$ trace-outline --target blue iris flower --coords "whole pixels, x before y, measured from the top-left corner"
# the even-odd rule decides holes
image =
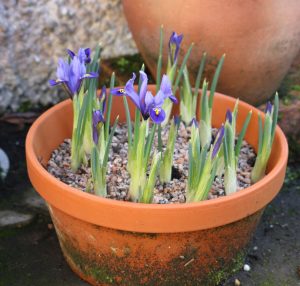
[[[127,82],[124,88],[116,88],[111,91],[112,94],[117,95],[125,95],[129,97],[140,111],[145,121],[150,117],[154,123],[158,124],[164,121],[166,116],[165,111],[161,108],[164,102],[168,97],[172,102],[177,103],[177,100],[175,96],[173,96],[171,85],[171,83],[167,75],[163,75],[160,88],[156,96],[153,96],[151,92],[147,90],[148,78],[146,73],[140,70],[141,83],[139,95],[134,89],[134,83],[136,76],[133,72],[133,77]]]
[[[92,72],[87,73],[85,63],[81,61],[78,56],[74,56],[69,63],[63,59],[59,59],[56,75],[57,75],[57,79],[53,80],[49,80],[49,85],[54,86],[59,84],[63,84],[71,98],[78,93],[81,87],[83,79],[88,78],[94,78],[98,77],[98,73]]]

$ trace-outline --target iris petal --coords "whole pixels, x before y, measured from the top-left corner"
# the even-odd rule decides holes
[[[93,126],[93,140],[96,145],[98,144],[99,137],[98,133],[97,126]]]
[[[101,110],[97,110],[93,112],[92,116],[93,126],[97,126],[100,122],[104,122],[103,112],[102,114]]]
[[[266,113],[270,113],[271,115],[272,111],[272,107],[273,108],[271,103],[268,101],[266,105],[265,113],[268,114]]]
[[[173,96],[172,87],[171,88],[171,83],[168,76],[167,75],[163,75],[161,83],[160,89],[164,94],[166,98],[169,97]]]
[[[65,81],[58,79],[56,80],[52,80],[52,79],[48,81],[50,85],[50,86],[54,86],[65,82]]]
[[[88,72],[90,73],[85,73],[81,78],[81,79],[88,78],[97,78],[99,74],[96,72]]]
[[[232,114],[230,110],[228,109],[226,113],[226,121],[227,119],[230,124],[232,123]]]
[[[145,112],[149,111],[150,109],[154,104],[154,98],[151,92],[149,91],[146,92],[145,101]]]
[[[134,73],[133,72],[133,77],[129,80],[127,82],[125,86],[125,91],[126,95],[128,95],[134,103],[139,110],[140,108],[140,102],[139,97],[135,90],[134,89],[134,81],[136,77]]]
[[[176,97],[172,95],[172,96],[169,97],[169,98],[173,103],[177,104],[178,102],[177,98]]]
[[[72,93],[73,94],[77,93],[81,85],[82,78],[86,73],[86,69],[84,64],[80,62],[79,58],[76,56],[75,55],[70,65],[70,72],[69,77],[68,86]]]
[[[177,59],[181,43],[183,39],[183,34],[179,35],[178,36],[176,32],[173,32],[171,35],[169,42],[169,53],[171,58],[173,62],[174,63]]]
[[[83,49],[85,48],[79,48],[78,53],[78,55],[77,55],[81,63],[90,63],[91,61],[90,54],[90,50],[89,48]]]
[[[225,131],[223,124],[220,129],[218,131],[216,138],[216,143],[214,145],[212,153],[212,160],[215,157],[220,149],[223,139]]]
[[[163,109],[159,109],[159,112],[157,112],[157,108],[152,108],[150,111],[150,117],[154,123],[159,124],[163,122],[166,116],[165,111]]]
[[[126,95],[126,92],[124,88],[114,88],[110,90],[110,93],[113,95],[122,96]]]
[[[69,49],[67,49],[67,53],[68,53],[71,59],[73,59],[73,58],[75,55],[75,53]]]
[[[160,89],[154,98],[154,103],[155,107],[161,107],[163,104],[165,99],[165,95]]]
[[[139,95],[140,101],[141,112],[144,113],[146,109],[145,98],[147,91],[148,78],[146,73],[142,71],[140,71],[141,83]]]
[[[66,81],[68,81],[69,77],[70,67],[68,63],[61,58],[58,61],[58,65],[56,74],[57,78]]]

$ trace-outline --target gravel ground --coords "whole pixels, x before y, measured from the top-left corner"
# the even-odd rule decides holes
[[[172,170],[172,178],[171,182],[163,184],[157,180],[154,192],[153,203],[163,204],[174,203],[184,203],[186,200],[186,193],[188,174],[188,142],[190,138],[190,130],[185,128],[181,123],[179,130],[177,139],[175,145],[174,158],[174,162]],[[109,161],[109,165],[107,175],[107,197],[112,199],[121,200],[128,200],[128,192],[130,181],[130,176],[126,168],[128,151],[127,136],[127,126],[123,124],[117,127],[113,141]],[[70,154],[70,139],[66,139],[52,154],[47,167],[48,171],[57,178],[67,184],[86,192],[90,192],[93,188],[90,168],[82,165],[76,173],[72,172],[70,165],[71,161]],[[244,140],[241,150],[238,163],[237,175],[238,191],[251,185],[250,175],[256,155],[253,148]],[[207,199],[212,199],[225,195],[223,176],[221,177],[216,177],[211,190]],[[168,133],[168,128],[163,130],[162,137],[165,146],[166,145]],[[217,129],[213,129],[213,138],[216,135]],[[155,137],[155,144],[157,139]]]

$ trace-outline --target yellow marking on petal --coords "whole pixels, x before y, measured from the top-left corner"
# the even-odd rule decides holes
[[[160,114],[161,110],[160,108],[155,108],[154,111],[157,116]]]
[[[62,81],[61,79],[56,79],[55,82],[58,83]]]
[[[125,89],[119,89],[119,91],[121,94],[125,94]]]
[[[85,76],[83,77],[87,77],[91,76],[91,74],[87,73],[83,75]]]

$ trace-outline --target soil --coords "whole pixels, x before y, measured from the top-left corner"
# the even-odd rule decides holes
[[[158,179],[154,191],[153,203],[163,204],[176,203],[185,203],[186,199],[186,190],[188,175],[188,142],[190,138],[190,128],[186,128],[183,124],[180,124],[178,135],[175,143],[174,162],[172,169],[172,180],[168,183],[162,184]],[[128,193],[130,181],[130,176],[126,168],[128,155],[127,132],[127,128],[126,124],[122,124],[117,127],[113,141],[109,161],[109,165],[107,175],[107,197],[112,199],[121,200],[129,200],[129,195]],[[56,150],[54,150],[48,164],[47,168],[50,173],[63,182],[83,191],[88,192],[93,189],[91,174],[91,169],[83,164],[76,173],[72,172],[70,165],[71,161],[70,154],[70,139],[66,139]],[[250,176],[256,156],[253,148],[245,141],[243,141],[238,163],[237,176],[238,190],[241,190],[251,185]],[[211,190],[207,199],[213,199],[225,195],[223,176],[216,177]],[[162,131],[162,139],[165,147],[168,137],[168,126]],[[218,129],[213,129],[213,139],[215,136]],[[157,137],[154,142],[157,146]]]

